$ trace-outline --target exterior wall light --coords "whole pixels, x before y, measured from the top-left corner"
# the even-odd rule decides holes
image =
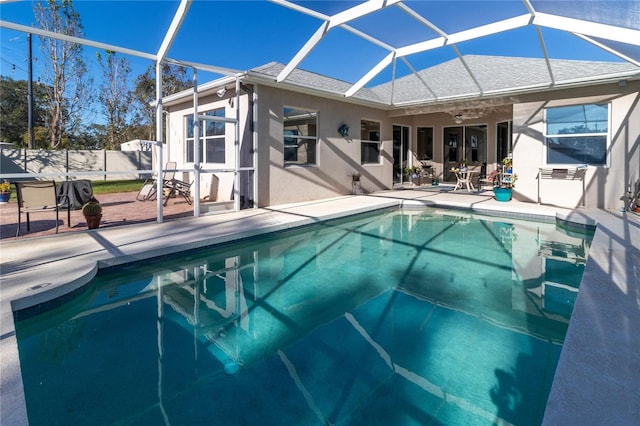
[[[345,137],[345,138],[349,136],[349,126],[345,124],[344,124],[339,127],[338,132],[339,132],[341,136]]]
[[[454,118],[456,124],[461,124],[463,120],[463,118],[462,114],[456,114]]]

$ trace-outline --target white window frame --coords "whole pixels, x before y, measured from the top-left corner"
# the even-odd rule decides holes
[[[381,121],[363,118],[360,125],[361,131],[361,150],[360,161],[362,165],[377,165],[381,164],[382,154]],[[366,161],[365,154],[365,149],[373,145],[377,146],[377,161]],[[377,124],[377,129],[369,126],[365,123]],[[376,133],[378,134],[374,139],[370,136]]]
[[[316,166],[318,162],[318,151],[319,139],[318,135],[319,123],[319,113],[315,110],[290,106],[283,107],[283,163],[284,167],[297,166]],[[288,126],[286,121],[290,120],[294,122],[298,120],[303,122],[308,119],[313,118],[315,129],[303,126]],[[294,139],[298,142],[295,145],[290,143],[286,144],[288,139]],[[291,156],[291,152],[295,152],[295,161],[286,159]],[[299,158],[306,153],[307,161],[298,161]],[[294,115],[286,115],[289,113],[295,113],[300,112]],[[313,144],[313,150],[308,149]]]
[[[200,140],[203,142],[200,150],[201,163],[208,164],[225,164],[226,160],[226,123],[222,122],[201,120],[201,131]],[[189,137],[189,129],[193,135],[193,121],[190,125],[190,120],[193,120],[193,114],[184,116],[185,124],[185,146],[184,157],[186,163],[194,163],[195,158],[189,159],[189,147],[191,147],[192,156],[195,155],[194,136]],[[222,148],[223,161],[212,161],[213,159],[208,158],[206,149],[209,144],[213,144],[213,148],[220,145]],[[200,115],[205,115],[223,117],[227,116],[225,107],[210,109]],[[209,126],[213,126],[211,129]]]
[[[543,156],[543,165],[551,167],[573,167],[587,165],[587,164],[596,167],[609,167],[611,157],[609,152],[611,140],[611,102],[592,102],[590,103],[582,103],[565,105],[551,106],[544,109],[544,118],[543,129],[544,133]],[[548,111],[552,109],[586,106],[591,105],[601,105],[607,107],[607,130],[603,132],[567,133],[549,133],[548,128],[549,124],[548,119]],[[553,138],[589,138],[592,137],[605,137],[605,148],[604,146],[605,158],[604,163],[587,163],[578,161],[572,162],[549,162],[549,141]]]

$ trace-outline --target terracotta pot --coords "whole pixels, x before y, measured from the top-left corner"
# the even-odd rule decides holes
[[[99,228],[102,216],[101,213],[100,215],[94,216],[85,216],[85,219],[87,223],[88,229],[95,229]]]

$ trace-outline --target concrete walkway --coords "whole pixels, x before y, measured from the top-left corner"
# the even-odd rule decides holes
[[[162,223],[148,223],[1,242],[0,324],[1,424],[22,425],[28,423],[14,325],[13,312],[62,296],[88,283],[101,268],[235,240],[325,220],[393,206],[431,206],[469,209],[480,213],[552,220],[557,218],[581,224],[598,225],[550,395],[543,423],[551,425],[567,424],[594,425],[606,424],[631,425],[640,424],[640,282],[640,221],[635,214],[626,215],[598,210],[569,210],[520,202],[498,203],[488,194],[447,193],[416,190],[397,190],[361,196],[353,196],[194,218]]]

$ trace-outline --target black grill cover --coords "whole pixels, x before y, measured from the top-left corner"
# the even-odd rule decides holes
[[[80,208],[93,197],[93,190],[90,180],[75,180],[73,181],[68,181],[60,182],[57,189],[57,200],[60,208],[82,209]]]

